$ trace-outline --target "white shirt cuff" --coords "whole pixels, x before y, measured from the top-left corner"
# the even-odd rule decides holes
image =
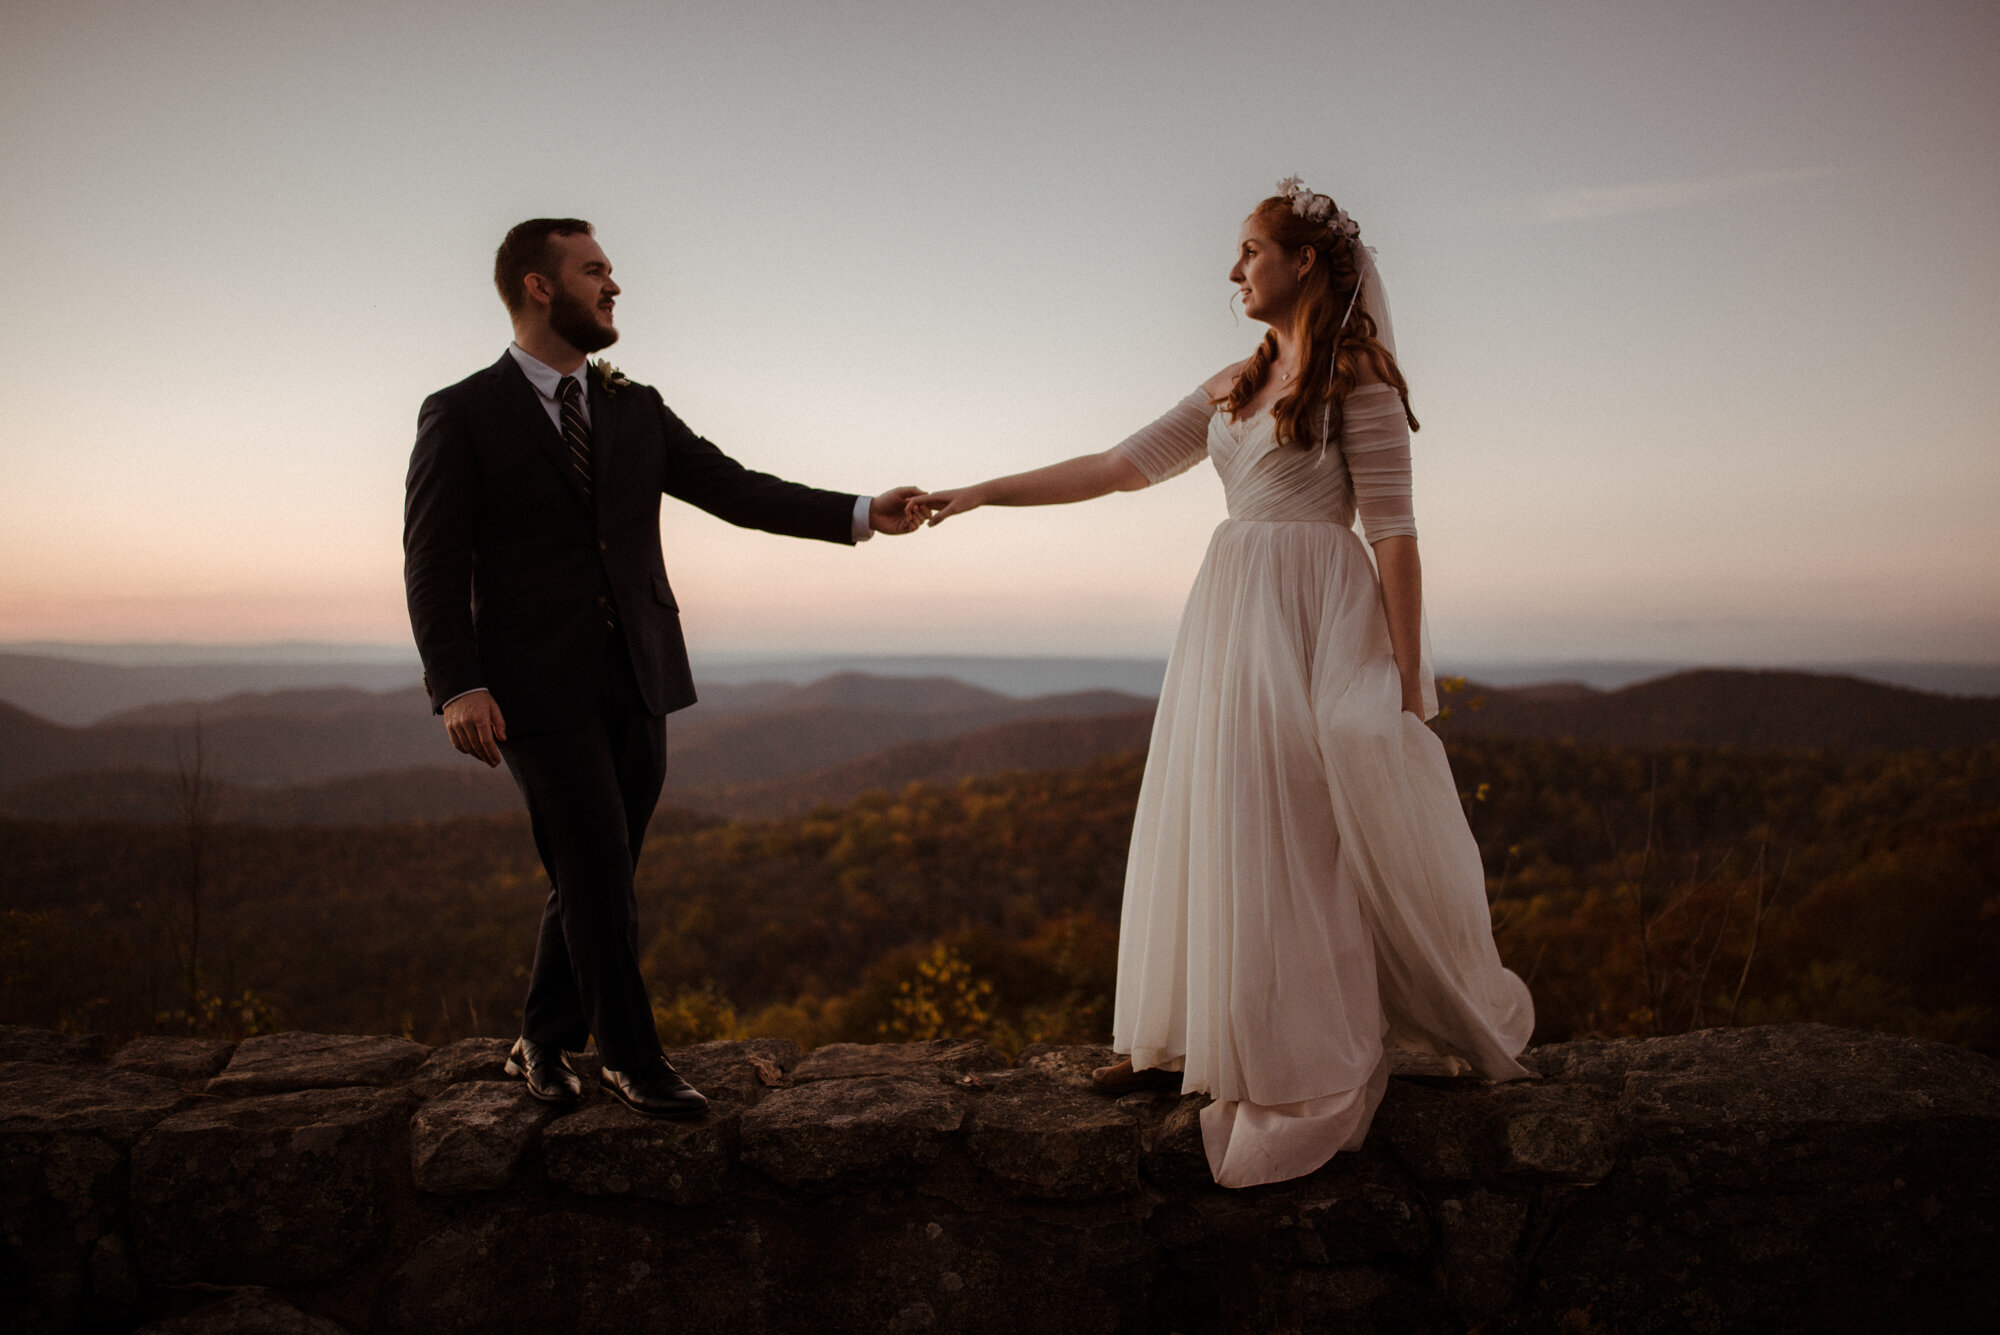
[[[856,500],[851,523],[851,538],[857,544],[868,540],[872,537],[871,510],[873,498],[869,496],[858,496]]]
[[[449,698],[440,705],[440,711],[458,699],[472,694],[486,692],[488,688],[480,687],[461,692]]]

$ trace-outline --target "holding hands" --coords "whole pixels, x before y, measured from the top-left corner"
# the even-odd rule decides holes
[[[934,527],[953,515],[972,510],[987,502],[981,486],[972,486],[913,495],[906,503],[914,526],[927,524]]]

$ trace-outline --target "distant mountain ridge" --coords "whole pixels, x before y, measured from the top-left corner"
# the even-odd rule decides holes
[[[192,756],[195,719],[200,718],[204,771],[220,782],[218,815],[260,823],[341,823],[440,818],[520,809],[509,778],[450,752],[421,692],[321,688],[233,695],[213,702],[143,706],[88,728],[66,728],[0,703],[0,812],[31,818],[171,819],[172,773]],[[1007,769],[1056,769],[1146,747],[1153,702],[1107,690],[1018,700],[949,678],[904,678],[843,672],[803,686],[771,682],[702,687],[702,704],[670,718],[667,804],[738,818],[794,816],[822,803],[843,803],[869,788],[899,789],[912,781],[942,783]],[[1853,678],[1807,673],[1700,669],[1606,692],[1574,682],[1495,690],[1474,685],[1446,697],[1452,713],[1440,726],[1447,736],[1520,736],[1637,746],[1722,745],[1749,750],[1950,748],[2000,741],[2000,698],[1938,696]]]
[[[0,790],[51,776],[97,771],[174,771],[192,761],[198,721],[204,773],[221,781],[259,787],[317,784],[340,778],[412,769],[462,769],[478,763],[452,753],[423,693],[414,687],[377,694],[342,687],[230,695],[218,701],[143,706],[87,727],[64,727],[0,703]],[[669,718],[670,770],[677,785],[753,783],[813,772],[890,746],[963,734],[1022,719],[1118,714],[1151,707],[1145,698],[1102,690],[1021,700],[945,678],[883,678],[849,673],[799,687],[779,682],[702,688],[703,703]]]
[[[2000,697],[1957,697],[1938,695],[1846,676],[1775,670],[1697,669],[1605,692],[1572,682],[1511,689],[1470,688],[1464,696],[1484,696],[1484,708],[1472,710],[1460,698],[1445,726],[1452,734],[1538,737],[1642,746],[1683,744],[1724,745],[1750,750],[1813,749],[1942,749],[2000,740]]]

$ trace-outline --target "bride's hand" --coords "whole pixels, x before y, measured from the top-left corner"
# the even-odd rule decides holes
[[[929,526],[936,526],[953,515],[970,511],[985,503],[985,497],[979,487],[967,487],[927,493],[913,498],[910,505],[927,512]]]

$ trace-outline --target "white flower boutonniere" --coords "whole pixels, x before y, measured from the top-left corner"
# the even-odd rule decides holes
[[[597,374],[600,387],[607,396],[614,395],[620,390],[633,384],[621,371],[604,360],[600,359],[591,363]]]

